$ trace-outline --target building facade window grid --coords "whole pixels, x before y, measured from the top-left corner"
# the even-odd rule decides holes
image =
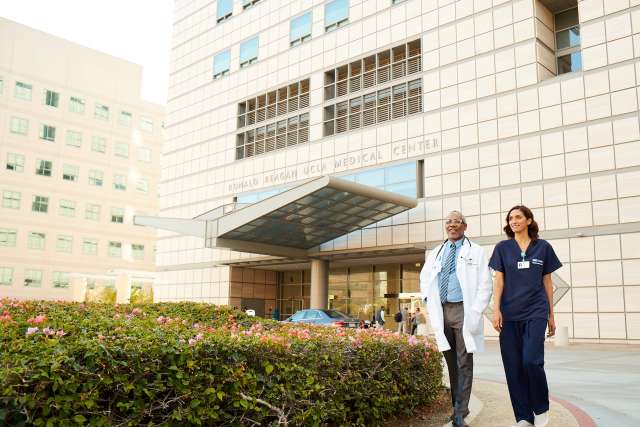
[[[233,13],[233,0],[217,0],[216,11],[216,19],[218,23],[223,21],[231,17]]]
[[[309,140],[309,113],[294,116],[263,126],[248,130],[236,135],[236,160],[254,156],[299,144],[307,143]]]
[[[2,206],[6,208],[15,209],[19,209],[21,200],[21,193],[13,191],[5,190],[3,194]]]
[[[125,111],[121,111],[120,113],[118,122],[120,125],[130,127],[132,122],[132,113]]]
[[[76,205],[76,201],[62,199],[59,203],[59,214],[62,216],[71,217],[75,217]]]
[[[45,90],[44,93],[44,104],[51,107],[58,108],[59,106],[59,100],[60,94],[57,92],[50,90]]]
[[[132,251],[132,258],[135,260],[144,260],[144,245],[140,244],[133,244],[131,245]]]
[[[14,229],[0,228],[0,246],[12,247],[16,247],[17,231]]]
[[[101,171],[93,169],[91,169],[88,174],[88,178],[89,184],[94,186],[101,187],[103,186],[104,177],[104,173]]]
[[[92,139],[92,147],[91,147],[93,152],[102,153],[102,154],[106,153],[106,138],[98,136],[93,136]]]
[[[39,159],[36,163],[36,165],[35,174],[38,175],[42,176],[51,177],[52,175],[52,161],[44,160]]]
[[[69,111],[74,113],[83,114],[84,114],[85,110],[85,101],[83,98],[72,96],[70,96],[69,101]]]
[[[13,153],[7,153],[7,158],[6,169],[11,170],[17,172],[24,172],[25,159],[24,155]]]
[[[11,267],[6,267],[2,266],[4,267],[0,267],[0,286],[12,286],[13,282],[13,273],[14,269]]]
[[[33,197],[32,204],[32,211],[34,212],[47,213],[48,211],[49,198],[45,196],[34,195]]]
[[[111,211],[111,221],[112,223],[116,223],[123,224],[124,222],[124,209],[122,208],[112,208]]]
[[[230,66],[230,61],[231,57],[230,50],[226,50],[215,55],[213,65],[213,78],[216,79],[229,74]]]
[[[58,252],[71,253],[72,251],[73,241],[73,237],[68,235],[58,235],[56,241],[56,251]]]
[[[152,133],[154,128],[153,121],[151,118],[146,117],[142,116],[140,120],[140,126],[141,130],[145,132]]]
[[[268,92],[247,100],[238,104],[237,128],[256,125],[293,112],[309,108],[310,90],[309,79],[305,79],[298,82],[293,83]]]
[[[296,46],[306,41],[311,39],[312,29],[312,12],[310,11],[295,18],[290,21],[290,46]]]
[[[575,7],[555,14],[554,18],[557,68],[557,74],[561,74],[578,71],[582,70],[581,45],[580,30],[577,3]]]
[[[105,105],[96,102],[94,112],[94,116],[96,119],[108,121],[109,119],[109,107]]]
[[[108,246],[108,255],[111,257],[117,258],[121,258],[122,256],[122,243],[117,241],[109,241]]]
[[[30,232],[28,236],[28,240],[27,245],[29,249],[40,250],[44,250],[46,242],[46,233],[42,232]]]
[[[32,85],[20,81],[16,81],[15,88],[15,93],[14,91],[15,98],[27,101],[32,101]]]
[[[387,49],[328,71],[324,72],[324,97],[325,101],[329,100],[387,83],[393,80],[420,73],[422,69],[421,39],[417,39],[410,42]]]
[[[66,145],[72,147],[76,148],[80,148],[82,145],[82,141],[83,137],[81,132],[72,130],[67,130],[66,135]]]
[[[23,135],[27,135],[28,133],[29,122],[28,119],[21,118],[17,117],[12,117],[10,121],[10,132],[14,134]]]
[[[324,111],[324,125],[323,129],[324,137],[360,128],[422,112],[422,80],[418,79],[389,87],[331,105],[325,106]]]
[[[43,275],[43,271],[38,269],[25,269],[24,286],[27,287],[41,287],[42,283]]]
[[[52,142],[55,142],[56,134],[56,128],[53,126],[45,124],[41,124],[40,131],[40,136],[39,134],[40,139]]]
[[[113,181],[113,189],[115,190],[122,191],[126,191],[127,189],[127,179],[126,175],[114,174]]]
[[[240,68],[243,68],[257,61],[258,57],[259,41],[259,36],[255,36],[245,41],[240,44]]]
[[[68,288],[70,285],[70,273],[66,272],[53,271],[53,278],[52,282],[54,288]]]
[[[66,181],[75,182],[79,181],[79,167],[74,165],[63,164],[63,170],[62,179]]]
[[[100,205],[88,203],[85,207],[85,219],[97,221],[99,221],[100,217]]]
[[[97,239],[85,238],[83,241],[82,252],[86,255],[97,255],[98,249],[98,241]]]

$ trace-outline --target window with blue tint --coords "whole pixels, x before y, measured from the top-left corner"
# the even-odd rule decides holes
[[[259,201],[263,200],[278,194],[288,189],[290,187],[278,187],[280,188],[271,189],[263,191],[242,194],[237,196],[237,203],[255,203]]]
[[[582,70],[581,50],[581,42],[578,9],[575,2],[575,7],[555,14],[554,17],[556,48],[557,68],[557,75],[570,72],[574,72]]]
[[[339,178],[356,182],[360,184],[369,186],[410,197],[417,197],[416,166],[416,162],[410,162],[396,165],[378,168],[344,176],[339,176]]]
[[[574,72],[582,70],[581,53],[579,51],[557,57],[558,74],[562,74],[570,72]]]
[[[233,0],[217,0],[217,22],[220,22],[232,16],[233,10]]]
[[[291,20],[290,25],[290,45],[294,46],[310,39],[312,30],[312,13],[308,12],[303,15],[298,17]]]
[[[349,0],[333,0],[325,5],[325,31],[331,31],[348,22],[349,12]]]
[[[257,61],[258,55],[258,48],[259,40],[257,36],[243,42],[240,46],[240,67],[244,67]]]
[[[214,57],[213,71],[213,78],[216,79],[228,74],[230,67],[230,51],[228,50],[223,52],[219,53]]]

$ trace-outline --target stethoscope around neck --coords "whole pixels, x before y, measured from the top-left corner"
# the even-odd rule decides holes
[[[442,251],[445,247],[445,242],[446,244],[449,240],[450,239],[445,239],[442,243],[437,253],[436,254],[435,259],[439,259],[438,258]],[[471,247],[471,245],[470,241],[466,235],[462,237],[462,245],[460,246],[464,246],[465,240],[467,241],[470,247]]]

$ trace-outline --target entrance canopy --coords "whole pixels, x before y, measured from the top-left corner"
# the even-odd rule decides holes
[[[240,251],[269,255],[296,258],[307,258],[311,250],[323,243],[415,207],[417,203],[416,199],[330,176],[324,176],[306,181],[300,185],[261,201],[228,212],[218,208],[219,216],[204,214],[192,220],[150,217],[134,217],[134,224],[147,225],[205,238],[207,247],[225,247]]]

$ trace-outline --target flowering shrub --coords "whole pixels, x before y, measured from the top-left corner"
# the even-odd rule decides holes
[[[280,323],[248,316],[228,308],[189,303],[172,304],[120,305],[9,301],[0,300],[0,425],[177,425],[378,425],[387,417],[430,402],[437,396],[441,380],[441,357],[430,341],[402,336],[383,330],[350,330],[338,328]]]

